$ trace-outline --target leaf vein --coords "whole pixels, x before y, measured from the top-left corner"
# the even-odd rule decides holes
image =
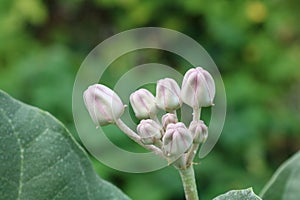
[[[81,161],[80,163],[79,161],[79,165],[82,176],[83,176],[85,188],[87,192],[87,195],[88,199],[92,199],[90,197],[90,192],[88,188],[86,177],[86,175],[82,167]],[[80,161],[80,158],[78,156],[77,154],[77,156],[79,159]]]
[[[49,128],[46,128],[43,132],[36,137],[32,139],[32,141],[25,145],[24,148],[25,148],[29,149],[34,143],[38,142],[38,139],[43,135],[49,131]]]
[[[60,194],[68,188],[69,183],[67,183],[67,185],[66,183],[64,187],[61,188],[63,189],[61,189],[57,192],[53,198],[53,200],[55,200],[58,196]]]
[[[26,184],[27,184],[33,180],[36,179],[41,176],[46,172],[51,169],[60,162],[64,161],[66,157],[67,157],[73,152],[71,151],[70,151],[61,158],[57,160],[53,163],[50,165],[39,174],[36,175],[32,177],[23,183]]]
[[[21,144],[21,141],[16,132],[14,124],[13,124],[11,119],[7,116],[2,108],[0,108],[2,112],[4,117],[8,119],[7,120],[11,127],[13,134],[17,140],[18,145],[20,150],[20,174],[18,190],[18,197],[17,199],[19,200],[21,196],[22,192],[23,183],[22,182],[23,178],[24,164],[24,149]],[[21,109],[19,107],[18,110],[16,112]]]

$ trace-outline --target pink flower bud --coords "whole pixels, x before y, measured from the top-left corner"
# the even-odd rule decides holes
[[[162,79],[157,82],[156,93],[156,102],[158,107],[164,110],[169,111],[175,110],[179,108],[181,106],[182,102],[180,98],[180,89],[176,81],[172,79],[168,78],[164,78],[166,79]]]
[[[148,118],[151,116],[156,114],[157,110],[154,96],[148,90],[144,89],[139,89],[130,95],[130,102],[137,118],[142,119]]]
[[[179,122],[175,124],[169,124],[163,137],[163,149],[165,154],[169,157],[171,156],[176,157],[181,155],[184,153],[191,147],[193,140],[192,136],[190,132],[182,122]]]
[[[191,132],[193,136],[193,142],[196,143],[204,143],[206,140],[208,136],[208,129],[207,127],[202,120],[195,120],[197,121],[192,121],[190,124],[189,129]]]
[[[165,131],[167,126],[167,125],[172,123],[174,124],[178,122],[178,120],[175,114],[169,113],[168,113],[162,116],[162,124]]]
[[[182,84],[181,93],[181,97],[183,102],[192,107],[205,107],[213,105],[213,101],[215,94],[215,84],[213,79],[211,75],[207,71],[200,67],[199,67],[188,70],[184,76]]]
[[[153,120],[149,119],[145,119],[147,120],[141,120],[140,124],[137,127],[137,131],[140,136],[143,143],[146,144],[154,144],[155,142],[156,141],[161,139],[162,135],[162,128],[158,123]]]
[[[124,111],[124,106],[121,100],[117,94],[109,88],[103,85],[99,84],[95,84],[93,85],[88,87],[88,89],[84,92],[83,96],[85,104],[86,107],[93,121],[96,125],[99,125],[103,126],[115,122],[115,120],[120,118]]]

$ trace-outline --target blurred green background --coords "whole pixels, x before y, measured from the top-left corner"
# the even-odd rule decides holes
[[[116,33],[133,28],[148,26],[156,26],[174,29],[188,35],[203,45],[219,67],[226,87],[228,108],[224,130],[214,150],[195,167],[200,198],[206,200],[232,189],[239,189],[253,186],[255,192],[259,193],[263,186],[281,163],[300,148],[300,66],[299,62],[300,54],[300,3],[296,0],[244,1],[173,0],[156,1],[152,0],[139,1],[135,0],[67,0],[63,1],[53,0],[0,0],[0,88],[21,100],[50,112],[65,124],[78,139],[73,122],[71,105],[72,88],[76,73],[85,57],[97,44]],[[93,163],[99,175],[118,186],[133,199],[154,200],[183,199],[184,195],[179,176],[176,171],[170,167],[159,171],[145,174],[132,174],[115,171],[93,159]],[[176,56],[156,51],[146,50],[141,52],[138,62],[130,54],[113,64],[120,66],[118,71],[112,70],[107,72],[106,79],[107,83],[135,65],[150,62],[157,62],[167,64],[184,73],[189,67]],[[110,131],[118,134],[118,130],[110,126]],[[124,139],[123,146],[129,143]],[[113,133],[111,137],[119,137]]]

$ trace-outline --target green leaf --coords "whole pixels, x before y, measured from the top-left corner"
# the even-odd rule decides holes
[[[214,200],[261,200],[261,198],[256,195],[253,191],[252,188],[247,188],[249,189],[239,190],[233,190],[228,192],[213,199]]]
[[[279,168],[275,173],[271,179],[266,185],[263,189],[260,196],[265,200],[299,200],[300,194],[299,186],[300,184],[300,152],[298,152],[279,167]]]
[[[110,199],[122,200],[129,198],[113,185],[99,178],[94,171],[86,153],[83,150],[74,140],[71,135],[61,123],[48,113],[20,102],[12,98],[5,93],[0,91],[0,195],[1,199],[39,200],[48,199],[64,199],[81,200],[85,199],[89,200]]]

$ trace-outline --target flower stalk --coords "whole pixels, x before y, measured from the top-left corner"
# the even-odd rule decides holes
[[[116,122],[116,124],[120,129],[121,130],[129,137],[134,141],[146,149],[147,149],[152,152],[161,157],[164,157],[162,152],[160,148],[159,148],[154,145],[146,145],[142,143],[140,136],[139,136],[131,129],[120,119],[119,118]]]

